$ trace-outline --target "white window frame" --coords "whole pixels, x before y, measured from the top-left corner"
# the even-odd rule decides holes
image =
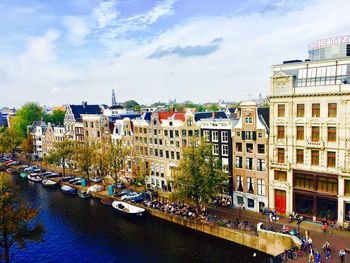
[[[257,179],[257,194],[263,196],[265,196],[265,183],[264,179]]]
[[[228,142],[228,131],[222,131],[221,134],[221,138],[222,142]]]
[[[212,131],[212,141],[214,142],[218,142],[218,131]]]
[[[228,147],[228,145],[222,145],[222,150],[221,148],[222,152],[222,156],[228,156],[228,150],[229,152]]]

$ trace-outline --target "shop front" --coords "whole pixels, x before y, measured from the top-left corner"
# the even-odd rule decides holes
[[[338,180],[336,175],[322,174],[303,171],[293,171],[293,206],[295,212],[309,218],[316,220],[326,220],[337,221],[338,209],[338,200],[337,196],[338,190]]]

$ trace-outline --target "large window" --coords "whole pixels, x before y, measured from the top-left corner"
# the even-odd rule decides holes
[[[284,139],[285,137],[285,126],[278,125],[277,127],[278,129],[277,134],[277,138],[280,139]]]
[[[304,140],[304,126],[298,126],[296,127],[297,131],[297,140]]]
[[[205,141],[210,141],[210,132],[206,130],[202,132],[204,133],[203,134]],[[186,130],[183,130],[182,132],[182,136],[186,136]]]
[[[254,182],[252,177],[247,177],[246,180],[247,186],[246,188],[248,193],[249,193],[253,194],[254,192]]]
[[[296,174],[294,180],[294,187],[297,188],[305,189],[310,190],[314,190],[314,178],[312,175]]]
[[[303,104],[297,104],[297,117],[304,117],[305,111],[305,105]]]
[[[312,104],[312,117],[320,117],[320,104],[318,103],[314,103],[316,104]]]
[[[242,176],[236,176],[236,191],[238,191],[242,192],[243,190],[243,183]]]
[[[277,151],[278,163],[284,163],[285,161],[285,152],[284,148],[277,148]]]
[[[323,177],[319,176],[317,180],[317,191],[331,193],[336,195],[337,193],[338,195],[338,183],[336,178],[331,178]]]
[[[344,218],[346,221],[350,221],[350,204],[349,202],[345,202],[344,207]]]
[[[319,164],[319,151],[317,150],[311,150],[311,165],[318,166]]]
[[[275,170],[274,172],[274,176],[275,180],[283,181],[287,181],[287,172],[285,171],[279,171]]]
[[[344,180],[344,195],[349,196],[350,196],[350,180]]]
[[[217,142],[218,140],[218,131],[212,131],[212,140],[213,142]]]
[[[312,131],[311,138],[312,142],[319,142],[320,138],[320,127],[318,126],[312,126]]]
[[[265,184],[263,179],[257,179],[257,194],[260,195],[264,196],[265,194]]]
[[[242,152],[242,143],[236,143],[236,152]]]
[[[236,168],[242,168],[243,166],[243,157],[241,156],[237,156],[236,159]]]
[[[222,131],[221,134],[222,138],[222,142],[228,142],[228,132],[226,131]]]
[[[222,155],[224,156],[228,156],[228,145],[222,145]]]
[[[266,171],[266,164],[264,159],[258,159],[257,170],[260,171]]]
[[[246,143],[246,152],[249,153],[253,153],[254,149],[253,148],[253,143]]]
[[[218,155],[219,153],[219,146],[217,144],[213,144],[213,153],[214,155]]]
[[[278,104],[278,117],[285,117],[285,104]]]
[[[337,103],[328,103],[328,117],[333,118],[333,117],[337,117]]]
[[[304,69],[300,69],[298,73],[297,85],[298,87],[307,86],[319,86],[328,85],[341,84],[342,79],[346,78],[347,69],[347,65],[336,65],[332,66],[316,67],[311,67]]]
[[[259,144],[257,145],[258,149],[258,154],[264,154],[265,152],[265,145],[263,144]]]
[[[328,142],[336,142],[336,127],[328,127],[327,130],[328,138]]]
[[[328,151],[327,154],[327,167],[331,167],[331,168],[336,166],[336,153],[331,151]]]
[[[246,158],[246,168],[250,170],[254,170],[254,159],[252,158]]]
[[[297,149],[296,152],[296,160],[298,164],[303,164],[304,162],[304,150],[302,149]]]

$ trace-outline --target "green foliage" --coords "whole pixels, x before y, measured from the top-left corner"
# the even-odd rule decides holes
[[[124,103],[124,107],[127,109],[133,109],[137,106],[141,106],[134,100],[129,100],[125,102]]]
[[[162,102],[158,101],[160,102],[156,102],[150,105],[150,107],[164,106],[168,105],[166,103]]]
[[[46,114],[44,117],[45,122],[49,122],[54,124],[57,125],[63,125],[64,120],[65,112],[61,110],[55,110],[51,113],[53,114]]]
[[[216,104],[212,104],[210,105],[206,108],[210,111],[219,111],[219,106]]]
[[[174,197],[185,201],[191,200],[196,206],[196,212],[199,213],[200,205],[202,203],[206,203],[220,193],[223,188],[224,184],[227,179],[227,177],[221,168],[221,163],[212,154],[212,145],[202,141],[198,142],[194,141],[190,143],[190,145],[183,150],[183,157],[180,161],[176,171],[174,183],[175,189]]]
[[[89,184],[89,178],[91,169],[94,164],[94,160],[96,159],[96,156],[98,148],[97,145],[91,142],[86,141],[82,143],[76,143],[76,148],[72,157],[72,159],[80,171],[85,173],[87,181],[88,186]]]
[[[63,141],[57,142],[54,143],[54,149],[50,150],[47,156],[45,156],[45,161],[52,164],[52,163],[59,164],[62,168],[62,173],[64,177],[65,175],[66,161],[73,156],[73,155],[75,151],[75,143],[72,141],[65,138]]]
[[[0,213],[1,217],[0,224],[0,246],[4,251],[3,259],[4,258],[6,262],[10,262],[9,251],[12,246],[16,243],[21,248],[25,248],[26,244],[26,241],[42,241],[42,237],[44,232],[44,228],[40,223],[32,224],[31,221],[36,218],[39,212],[37,209],[31,207],[29,203],[20,198],[18,190],[9,181],[5,176],[0,174]]]
[[[41,119],[44,115],[44,111],[42,107],[37,103],[31,102],[29,102],[25,104],[16,112],[16,115],[13,120],[12,125],[13,129],[22,139],[26,137],[27,133],[27,126],[32,124],[34,120],[35,121],[41,120]]]
[[[0,133],[0,153],[14,153],[15,148],[20,145],[21,141],[21,139],[17,132],[13,129],[12,128],[8,128],[2,133]]]
[[[135,183],[138,185],[144,185],[146,189],[146,184],[145,179],[146,181],[146,175],[147,177],[149,173],[148,172],[147,165],[145,161],[146,160],[140,159],[142,158],[137,158],[136,161],[136,172]]]
[[[142,109],[140,105],[137,105],[134,107],[134,111],[137,112],[141,112],[141,108]]]

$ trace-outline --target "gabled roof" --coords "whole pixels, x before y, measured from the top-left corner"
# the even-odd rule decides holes
[[[124,118],[135,119],[141,117],[141,114],[135,114],[137,113],[133,114],[135,113],[131,114],[121,114],[114,116],[107,117],[109,118],[107,119],[111,122],[115,121],[116,120],[123,120]]]
[[[257,108],[258,114],[258,116],[260,120],[265,126],[268,132],[269,132],[269,123],[270,117],[269,112],[269,108]]]
[[[236,108],[228,108],[228,111],[231,113],[235,113]]]
[[[32,132],[34,131],[36,127],[40,127],[41,126],[43,130],[44,133],[47,127],[47,124],[43,121],[35,121],[31,124],[33,125],[28,125],[27,128]]]
[[[149,122],[151,118],[152,112],[146,112],[142,114],[140,118],[141,119]]]
[[[98,105],[92,105],[84,104],[82,105],[69,105],[71,109],[73,114],[76,121],[81,120],[81,114],[101,114],[101,107]]]
[[[162,120],[167,119],[176,113],[174,112],[157,112],[159,121],[160,121],[161,124],[162,122]]]
[[[195,121],[198,121],[202,119],[214,118],[217,119],[228,119],[228,118],[225,112],[221,111],[217,111],[219,112],[200,112],[194,113],[195,115]]]
[[[176,120],[186,121],[185,120],[185,113],[181,113],[183,112],[179,113],[174,113],[171,117],[171,119]]]

